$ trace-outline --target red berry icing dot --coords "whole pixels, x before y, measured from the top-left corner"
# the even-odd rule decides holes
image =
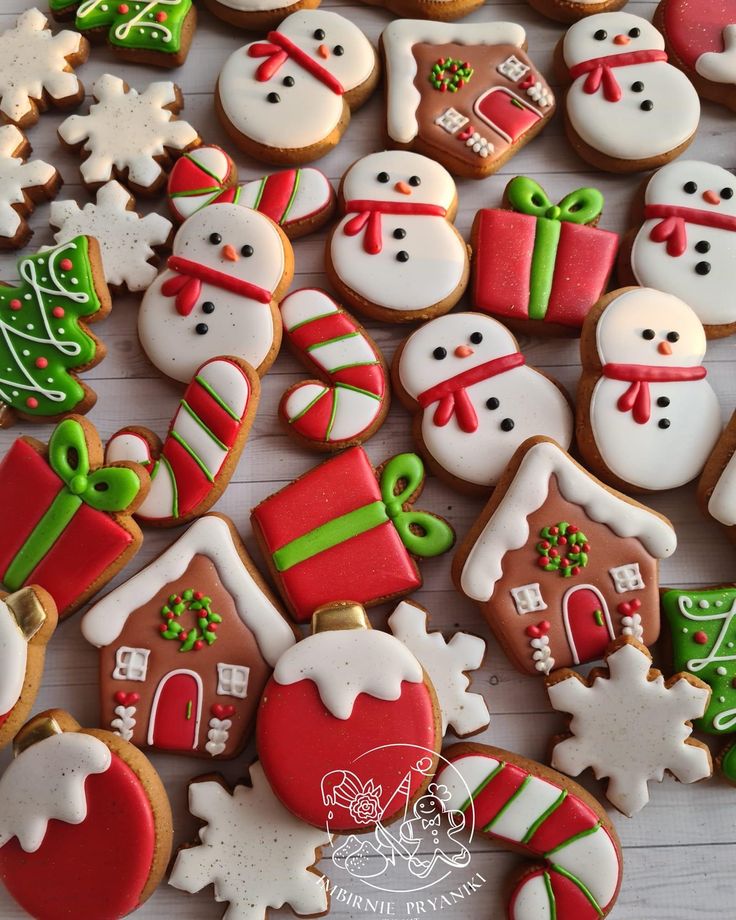
[[[156,15],[155,18],[157,22],[162,23],[166,21],[168,17],[167,13],[163,11],[159,11]]]
[[[28,397],[26,400],[26,405],[31,409],[36,409],[38,406],[38,400],[34,397]]]
[[[52,309],[52,315],[56,318],[63,318],[65,314],[64,308],[60,307],[61,306],[57,306]]]
[[[64,258],[59,262],[60,268],[64,271],[68,271],[72,269],[73,265],[72,261],[68,258]],[[127,6],[125,11],[127,13]]]
[[[14,311],[17,311],[21,309],[22,305],[21,301],[15,297],[14,299],[10,300],[9,304],[9,308]]]
[[[42,369],[46,368],[48,365],[48,360],[44,357],[38,357],[35,362],[35,367]]]
[[[707,643],[708,639],[707,634],[702,631],[698,631],[693,634],[693,640],[697,643],[702,645]]]
[[[117,9],[118,13],[123,14],[127,14],[129,11],[129,6],[124,3],[120,3]]]

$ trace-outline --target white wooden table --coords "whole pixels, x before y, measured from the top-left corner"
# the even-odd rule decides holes
[[[668,777],[662,785],[651,785],[651,804],[632,820],[613,814],[625,851],[625,876],[621,897],[612,915],[619,920],[683,920],[736,917],[736,790],[719,780],[685,787]],[[563,723],[549,708],[541,681],[522,676],[510,667],[474,605],[455,594],[449,579],[450,557],[424,564],[425,586],[414,597],[431,611],[434,628],[465,628],[488,639],[488,655],[473,689],[484,693],[492,714],[491,726],[479,739],[543,760],[549,736]],[[136,298],[118,297],[110,318],[94,329],[106,342],[109,356],[87,376],[99,395],[90,417],[105,438],[125,423],[144,424],[164,434],[181,387],[159,375],[144,357],[136,336]],[[506,182],[515,174],[531,175],[543,185],[553,200],[582,185],[596,184],[607,198],[602,227],[623,231],[639,178],[592,173],[569,149],[559,116],[498,175],[479,183],[460,181],[457,226],[466,238],[477,207],[498,205]],[[276,422],[279,395],[305,373],[285,351],[263,382],[263,394],[255,425],[235,476],[217,509],[231,515],[256,558],[248,512],[257,502],[318,462],[320,457],[295,447]],[[204,139],[232,149],[213,112],[212,93],[218,71],[229,54],[249,39],[201,10],[199,27],[186,65],[171,73],[118,63],[105,47],[97,47],[79,72],[88,90],[102,72],[116,73],[139,90],[155,79],[175,79],[184,90],[185,114]],[[692,487],[652,497],[649,503],[672,519],[680,539],[678,552],[663,565],[661,582],[666,585],[710,585],[736,580],[734,551],[715,525],[702,519],[695,505]],[[95,725],[98,716],[97,653],[82,639],[78,614],[60,627],[49,649],[45,679],[36,708],[65,707],[84,725]],[[449,920],[500,920],[504,915],[503,881],[518,859],[497,847],[476,840],[473,866],[488,882],[469,902],[437,913]],[[523,3],[492,0],[466,20],[508,19],[524,24],[533,61],[551,78],[551,54],[563,28],[538,16]],[[354,119],[340,146],[318,164],[335,184],[352,160],[381,147],[383,103],[380,92]],[[194,839],[197,824],[186,811],[186,780],[212,769],[206,760],[152,755],[170,794],[175,815],[177,844]],[[726,167],[736,167],[734,116],[706,102],[699,132],[687,156],[711,160]],[[57,165],[66,181],[59,197],[88,201],[79,177],[77,158],[61,151],[55,130],[63,116],[50,111],[28,133],[36,155]],[[164,884],[137,915],[142,918],[220,918],[225,908],[212,900],[211,889],[191,897]],[[577,341],[522,341],[528,361],[553,373],[573,392],[579,373]],[[736,339],[712,343],[706,362],[726,420],[736,404]],[[435,480],[428,481],[423,506],[446,515],[462,538],[484,502],[455,494]],[[374,462],[411,447],[408,413],[395,403],[384,426],[366,447]],[[296,242],[296,287],[325,284],[322,271],[323,235]],[[323,4],[353,19],[375,42],[390,17],[384,10],[323,0]],[[176,532],[148,532],[141,552],[118,582],[146,564],[176,537]],[[388,360],[407,329],[367,323]],[[47,439],[51,426],[20,425],[0,434],[0,455],[20,433]],[[0,31],[12,25],[18,12],[34,5],[33,0],[0,0]],[[34,248],[52,241],[45,204],[33,216]],[[251,750],[221,770],[231,782],[242,776],[253,755]],[[0,919],[21,918],[24,913],[0,890]],[[258,176],[269,169],[237,155],[242,178]],[[0,278],[16,279],[13,254],[0,256]],[[650,18],[656,3],[634,0],[627,9]],[[331,917],[359,917],[361,912],[335,902]],[[372,611],[374,625],[383,625],[390,606]],[[600,785],[586,778],[586,785],[600,795]],[[7,750],[0,755],[0,768],[10,759]],[[328,875],[333,865],[324,860],[321,866]],[[291,916],[287,909],[272,916]]]

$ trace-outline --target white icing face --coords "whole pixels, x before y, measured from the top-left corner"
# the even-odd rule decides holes
[[[594,15],[581,20],[570,27],[564,38],[563,50],[565,63],[570,67],[581,62],[605,56],[645,50],[664,50],[665,45],[663,36],[650,22],[643,18],[629,13],[620,11]]]
[[[363,157],[351,166],[345,175],[342,190],[345,201],[357,199],[396,202],[403,204],[427,204],[439,206],[447,210],[456,199],[456,186],[450,174],[440,165],[427,157],[408,151],[383,151]]]

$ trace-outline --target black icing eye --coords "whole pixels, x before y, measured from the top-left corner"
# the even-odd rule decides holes
[[[495,410],[499,408],[500,403],[499,399],[495,397],[490,397],[486,402],[486,407],[490,410]]]
[[[437,360],[443,360],[447,356],[447,352],[446,348],[440,346],[435,348],[433,352],[433,357]]]
[[[421,178],[415,175],[409,178],[409,185],[413,187],[417,187],[421,185]]]
[[[209,314],[213,313],[215,309],[215,304],[209,301],[207,301],[202,303],[202,309],[205,314]]]
[[[293,87],[295,84],[295,80],[293,76],[286,76],[283,80],[283,85],[289,87]]]
[[[680,336],[678,332],[674,331],[670,331],[666,337],[669,342],[675,343],[679,340]]]
[[[383,171],[378,174],[376,178],[378,182],[386,184],[390,181],[390,177],[387,172]]]
[[[398,240],[404,239],[406,236],[406,230],[403,228],[396,228],[393,232],[393,237]]]
[[[698,188],[697,184],[693,181],[687,181],[683,187],[683,191],[688,194],[695,194]]]
[[[322,29],[316,29],[313,34],[313,37],[317,40],[321,41],[325,39],[326,35],[325,31]]]
[[[710,243],[704,240],[702,241],[698,241],[695,246],[695,250],[699,253],[704,254],[709,252],[711,247]]]
[[[219,245],[222,241],[222,236],[218,233],[214,232],[209,235],[209,242],[214,245]]]
[[[640,36],[641,32],[640,28],[636,27],[633,28],[628,31],[628,36],[631,38],[637,38]]]
[[[249,257],[253,255],[254,249],[252,245],[247,244],[241,247],[241,254],[245,257]]]
[[[594,34],[594,39],[598,41],[604,41],[607,37],[607,32],[602,29],[598,29]]]
[[[271,92],[266,96],[268,103],[276,104],[280,102],[280,97],[276,92]]]
[[[640,81],[637,81],[632,84],[631,89],[633,92],[638,93],[643,92],[644,88],[644,84]]]
[[[726,187],[721,190],[720,195],[722,199],[728,200],[732,198],[734,194],[734,190],[730,187]]]
[[[470,335],[469,339],[471,343],[476,345],[480,344],[483,340],[483,335],[479,332],[474,332]]]
[[[343,46],[338,44],[338,45],[334,46],[333,51],[333,53],[337,56],[342,56],[344,53],[344,48]]]
[[[650,340],[654,339],[655,335],[655,331],[651,329],[645,329],[642,333],[642,337],[646,340]]]

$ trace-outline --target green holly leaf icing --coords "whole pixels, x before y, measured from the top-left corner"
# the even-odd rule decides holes
[[[75,26],[82,32],[108,28],[108,38],[111,44],[129,49],[176,53],[181,48],[181,35],[183,24],[192,6],[192,0],[83,0],[78,6],[76,0],[49,0],[53,12],[66,12],[77,6]]]

